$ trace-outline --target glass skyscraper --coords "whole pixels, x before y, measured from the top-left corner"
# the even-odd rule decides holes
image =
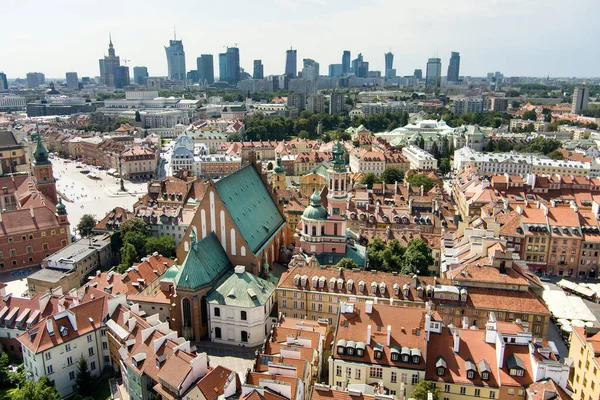
[[[351,52],[346,50],[346,51],[343,52],[342,61],[342,73],[345,74],[350,72]]]
[[[171,80],[179,80],[181,81],[186,79],[185,53],[183,47],[182,40],[169,40],[169,46],[165,48],[167,58],[168,68],[168,78]]]
[[[426,88],[433,88],[439,86],[441,78],[441,58],[429,58],[428,61],[426,71]]]
[[[227,80],[227,54],[225,53],[220,53],[219,56],[219,81],[222,82],[226,82]]]
[[[226,79],[229,84],[235,85],[239,82],[240,78],[240,66],[239,49],[236,47],[228,47],[226,54],[226,61],[227,69],[226,74],[227,78]]]
[[[286,51],[286,60],[285,75],[290,78],[295,78],[297,73],[297,50],[290,49]]]
[[[459,53],[457,52],[451,52],[451,57],[449,63],[447,74],[447,81],[450,82],[458,82],[459,80],[460,57]]]
[[[203,54],[197,58],[197,68],[199,80],[202,83],[206,82],[208,84],[214,84],[214,71],[213,54]]]

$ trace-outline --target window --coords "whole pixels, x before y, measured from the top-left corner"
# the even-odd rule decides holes
[[[65,351],[67,352],[71,351],[71,346],[70,344],[66,344],[65,347]]]
[[[491,399],[495,399],[496,397],[496,393],[494,391],[490,391],[489,398]]]
[[[33,252],[33,248],[32,246],[28,246],[26,247],[26,251],[28,254],[32,254]]]
[[[52,353],[48,352],[46,353],[45,354],[45,358],[46,360],[50,360],[52,357],[51,358],[51,354]]]
[[[437,370],[437,375],[439,376],[443,376],[445,373],[445,368],[441,367],[438,367]]]
[[[374,358],[377,359],[381,359],[382,357],[382,351],[378,350],[375,350],[374,353]]]
[[[419,381],[419,375],[417,374],[413,374],[412,377],[412,385],[416,385]]]
[[[467,378],[469,379],[473,379],[474,377],[474,372],[473,370],[469,370],[468,372],[467,370]]]
[[[346,367],[346,378],[350,378],[351,377],[351,373],[352,369],[350,367]]]
[[[357,368],[356,370],[355,368],[355,379],[359,380],[360,378],[361,380],[361,370]]]
[[[408,374],[404,372],[402,372],[401,375],[401,382],[405,384],[407,384],[408,380]]]
[[[241,311],[241,320],[246,321],[247,319],[247,312],[245,311]]]
[[[508,388],[508,394],[510,395],[514,395],[514,389],[510,388],[509,390]]]
[[[444,392],[450,392],[450,386],[449,384],[445,384],[444,387]]]
[[[106,342],[102,342],[102,346],[104,350],[107,350],[108,348],[108,343]]]
[[[489,378],[489,372],[485,371],[483,373],[482,371],[481,377],[482,375],[482,380],[488,380]]]
[[[93,356],[94,354],[94,348],[92,347],[91,346],[88,350],[88,352],[89,356]]]
[[[397,381],[397,372],[391,372],[391,381],[392,383],[396,383]]]
[[[222,338],[221,328],[219,327],[215,327],[215,338],[220,339]]]
[[[70,356],[68,357],[67,358],[67,363],[68,365],[72,365],[73,364],[72,357]]]
[[[248,342],[248,338],[249,338],[248,332],[244,331],[241,331],[241,341],[244,342]]]
[[[73,371],[69,372],[69,378],[70,380],[74,380],[75,378],[75,373],[76,372]]]
[[[522,377],[524,375],[524,371],[520,369],[511,369],[510,371],[510,375],[513,376],[517,376]]]
[[[336,365],[336,376],[342,376],[342,367],[338,365],[337,367]]]
[[[52,365],[48,365],[47,368],[47,375],[49,375],[53,373],[53,367]]]
[[[215,307],[214,310],[214,316],[219,317],[220,317],[220,309],[219,307]]]
[[[90,368],[92,371],[96,369],[96,365],[95,361],[92,361],[90,364]]]
[[[462,395],[466,395],[466,387],[460,387],[460,394]]]
[[[475,389],[474,392],[474,396],[476,397],[480,397],[480,389]]]
[[[92,342],[93,338],[92,340],[92,336],[91,334],[87,336],[87,341],[88,343]]]
[[[523,389],[519,389],[518,394],[520,396],[524,396],[524,391]]]
[[[369,377],[372,378],[382,378],[382,374],[383,370],[381,367],[370,367]]]

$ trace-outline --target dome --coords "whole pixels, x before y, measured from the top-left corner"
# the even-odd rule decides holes
[[[59,95],[60,93],[59,91],[55,89],[55,86],[53,82],[51,82],[49,86],[50,86],[50,88],[46,90],[46,94],[49,95]]]
[[[66,208],[62,202],[62,200],[59,196],[59,200],[57,205],[56,206],[56,211],[58,215],[66,215]]]
[[[320,202],[321,198],[316,189],[311,197],[311,203],[305,210],[303,214],[303,218],[314,219],[326,219],[327,215],[327,212]]]

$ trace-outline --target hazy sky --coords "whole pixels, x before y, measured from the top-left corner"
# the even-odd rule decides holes
[[[9,78],[24,77],[28,71],[44,72],[47,78],[63,78],[66,71],[76,71],[81,76],[99,76],[98,59],[107,52],[108,32],[111,31],[117,55],[129,60],[128,66],[147,65],[150,76],[163,76],[168,74],[164,47],[173,36],[173,24],[184,44],[187,70],[196,69],[196,58],[203,53],[213,54],[218,76],[218,53],[224,51],[224,46],[237,44],[240,49],[241,66],[251,74],[254,59],[262,59],[265,75],[284,73],[285,49],[292,46],[298,50],[298,66],[301,70],[301,58],[312,58],[321,64],[321,75],[328,74],[328,64],[341,63],[342,50],[351,50],[353,60],[360,51],[372,70],[383,70],[385,52],[391,49],[395,56],[394,63],[398,75],[412,74],[415,68],[425,69],[427,57],[439,56],[442,60],[442,74],[446,75],[450,51],[459,51],[461,55],[460,75],[484,76],[487,72],[500,71],[507,76],[600,76],[600,52],[596,39],[600,0],[528,0],[436,0],[422,1],[378,0],[224,0],[218,1],[194,0],[157,1],[119,0],[2,0],[2,21],[0,25],[0,68]]]

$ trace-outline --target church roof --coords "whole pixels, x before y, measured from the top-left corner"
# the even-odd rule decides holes
[[[35,164],[38,165],[49,165],[51,164],[48,158],[48,152],[46,148],[44,146],[41,139],[41,135],[38,131],[34,134],[32,134],[32,138],[35,134],[37,137],[37,144],[35,150],[33,154],[35,159]]]
[[[179,290],[196,290],[203,287],[211,286],[225,273],[232,270],[232,265],[227,255],[223,249],[215,233],[211,232],[208,236],[196,243],[192,244],[186,258],[174,279],[175,283],[175,287]],[[167,272],[170,280],[174,269],[170,268]],[[195,240],[190,235],[190,241]]]
[[[285,223],[284,219],[270,195],[255,167],[250,164],[236,172],[218,181],[214,185],[217,193],[252,252],[256,254],[260,249]]]
[[[262,306],[268,302],[275,289],[275,284],[261,278],[246,271],[242,273],[237,273],[229,274],[207,297],[207,302],[215,304],[243,307],[255,307]]]

